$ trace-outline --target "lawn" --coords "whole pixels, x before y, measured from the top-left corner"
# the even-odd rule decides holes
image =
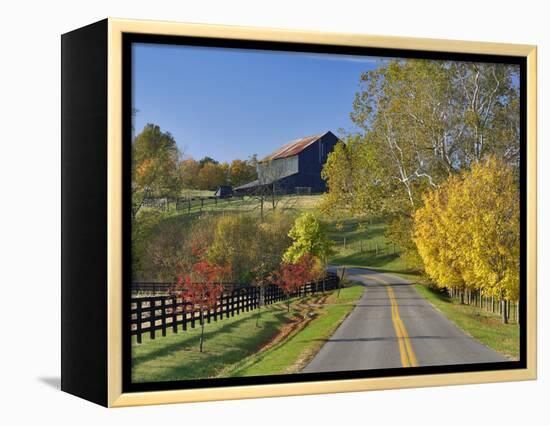
[[[322,295],[310,296],[304,299],[295,299],[292,303],[288,314],[285,303],[277,303],[263,308],[260,323],[260,327],[256,327],[257,310],[245,313],[205,325],[205,349],[202,353],[198,351],[199,343],[200,327],[175,334],[168,330],[166,337],[157,336],[153,341],[144,334],[142,345],[132,341],[132,381],[139,382],[199,379],[220,376],[226,376],[228,371],[234,371],[237,365],[242,366],[243,359],[250,360],[257,359],[256,354],[261,350],[267,350],[280,333],[285,330],[301,329],[302,322],[307,324],[300,333],[313,329],[304,335],[310,342],[305,345],[292,344],[288,349],[289,353],[283,357],[290,364],[295,363],[297,359],[304,356],[306,350],[310,351],[320,348],[323,339],[332,334],[337,324],[353,307],[352,302],[362,293],[363,287],[342,288],[340,298],[336,298],[336,290],[325,295],[327,305],[319,305]],[[307,312],[314,312],[316,317],[311,320]],[[239,375],[251,375],[247,373]]]
[[[328,221],[329,227],[329,237],[334,241],[335,255],[330,259],[330,263],[336,265],[357,266],[366,267],[383,272],[408,272],[406,266],[399,255],[399,248],[386,239],[385,234],[388,224],[382,220],[368,220],[356,218],[346,218],[344,219]]]
[[[168,332],[166,337],[157,336],[154,340],[143,334],[143,343],[138,344],[134,341],[132,345],[132,381],[139,382],[177,380],[183,380],[214,377],[224,368],[243,359],[253,353],[278,333],[279,329],[292,320],[292,314],[287,314],[285,304],[279,303],[263,308],[260,327],[256,327],[256,311],[252,311],[205,325],[205,335],[204,352],[199,352],[199,345],[200,327],[177,333]]]
[[[519,328],[518,324],[502,324],[500,316],[485,311],[473,306],[460,304],[457,300],[452,299],[444,294],[423,284],[415,284],[417,291],[445,315],[449,319],[465,332],[487,346],[513,359],[518,359],[519,355]]]
[[[319,350],[355,306],[355,301],[363,294],[364,286],[354,285],[342,289],[339,298],[336,291],[330,294],[322,306],[311,308],[311,314],[314,318],[305,326],[284,340],[270,348],[243,361],[227,371],[229,376],[253,376],[277,374],[291,374],[301,371]]]

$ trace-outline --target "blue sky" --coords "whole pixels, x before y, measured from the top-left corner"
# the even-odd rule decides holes
[[[134,119],[134,128],[138,133],[146,123],[159,124],[162,130],[170,132],[186,155],[198,159],[207,155],[220,161],[230,161],[236,158],[246,159],[253,154],[258,154],[260,158],[287,142],[297,138],[330,130],[336,133],[340,127],[350,131],[355,129],[349,117],[361,72],[376,68],[382,61],[376,58],[318,54],[293,53],[146,44],[134,44],[133,49],[133,105],[138,111]]]

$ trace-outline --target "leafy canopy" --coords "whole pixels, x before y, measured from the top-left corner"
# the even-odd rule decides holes
[[[288,233],[289,237],[293,240],[293,244],[288,248],[283,257],[283,261],[289,263],[296,263],[303,255],[308,254],[314,255],[326,263],[326,259],[333,253],[332,245],[332,241],[328,238],[326,225],[322,222],[312,213],[305,212],[297,217],[293,226]]]
[[[413,233],[416,245],[425,265],[426,272],[439,286],[457,286],[480,290],[482,294],[516,301],[519,296],[519,254],[520,250],[519,227],[520,204],[518,188],[512,168],[501,160],[493,156],[482,163],[474,165],[471,170],[449,180],[438,189],[430,192],[424,198],[424,206],[416,212]]]

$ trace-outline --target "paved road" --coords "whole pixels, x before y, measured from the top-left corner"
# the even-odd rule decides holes
[[[365,292],[356,307],[302,372],[344,371],[351,370],[393,368],[508,361],[505,357],[488,348],[465,334],[421,296],[417,292],[413,285],[404,279],[392,275],[379,273],[360,268],[346,270],[346,278],[365,284]]]

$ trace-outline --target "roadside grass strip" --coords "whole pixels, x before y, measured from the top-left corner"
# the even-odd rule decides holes
[[[317,353],[328,339],[347,316],[355,308],[355,303],[363,294],[365,287],[360,285],[355,285],[341,289],[340,297],[337,296],[338,290],[331,291],[324,303],[317,306],[312,306],[311,314],[314,315],[312,319],[285,339],[271,347],[244,360],[225,372],[230,376],[254,376],[278,374],[290,374],[300,372]]]
[[[514,323],[506,324],[502,323],[499,315],[491,313],[474,306],[462,304],[458,301],[454,300],[446,295],[423,284],[415,284],[415,287],[419,294],[429,301],[433,306],[441,312],[460,329],[483,344],[513,360],[519,359],[520,339],[519,337],[520,329],[519,325]]]

